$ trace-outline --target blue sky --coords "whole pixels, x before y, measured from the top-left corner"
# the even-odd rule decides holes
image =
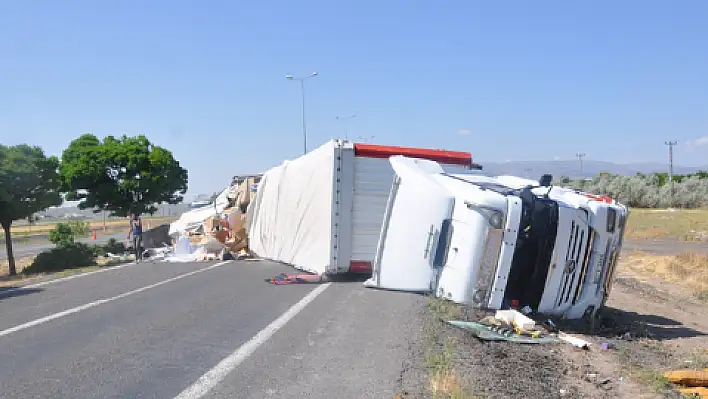
[[[91,1],[9,0],[0,2],[0,143],[34,143],[57,155],[77,136],[88,131],[100,136],[143,133],[156,143],[169,148],[190,172],[190,193],[212,192],[226,185],[233,174],[262,171],[302,152],[299,84],[285,79],[285,74],[304,75],[316,70],[320,75],[307,81],[307,120],[310,147],[344,135],[343,123],[334,118],[357,114],[347,125],[351,138],[374,136],[373,143],[469,150],[477,161],[572,159],[575,153],[584,151],[589,159],[623,162],[666,161],[666,140],[679,140],[675,162],[684,165],[708,165],[708,1],[665,1],[442,1],[209,1],[157,0]]]

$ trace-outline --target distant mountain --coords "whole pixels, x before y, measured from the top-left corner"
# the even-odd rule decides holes
[[[659,163],[639,163],[623,164],[601,161],[583,160],[583,171],[580,173],[580,163],[576,160],[561,160],[559,161],[520,161],[498,162],[482,162],[483,170],[486,174],[496,175],[507,174],[537,179],[542,175],[548,173],[556,177],[563,175],[573,178],[585,178],[592,177],[602,172],[631,176],[640,173],[668,172],[668,165]],[[699,170],[708,170],[708,166],[698,167],[687,167],[674,165],[674,174],[694,173]]]

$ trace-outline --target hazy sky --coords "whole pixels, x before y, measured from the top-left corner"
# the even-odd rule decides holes
[[[310,147],[344,135],[344,124],[334,118],[358,115],[346,122],[350,138],[374,136],[373,143],[469,150],[477,161],[572,159],[580,151],[590,159],[625,162],[666,160],[666,140],[677,140],[676,162],[683,165],[708,165],[708,1],[434,1],[318,1],[46,0],[0,0],[0,143],[30,142],[57,156],[74,137],[89,131],[101,136],[144,133],[154,142],[170,149],[190,173],[190,193],[211,192],[225,186],[233,174],[259,172],[302,153],[300,86],[284,78],[285,74],[306,75],[315,70],[320,75],[307,81],[307,118]]]

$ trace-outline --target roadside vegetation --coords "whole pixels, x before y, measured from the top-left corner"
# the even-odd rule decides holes
[[[630,209],[630,216],[627,223],[627,228],[625,237],[637,239],[665,239],[692,242],[708,241],[708,210],[702,209],[635,209]]]
[[[76,238],[86,236],[88,232],[88,223],[81,221],[73,221],[66,223],[59,223],[49,234],[49,239],[56,247],[46,250],[33,257],[20,259],[18,270],[24,277],[33,275],[57,272],[107,264],[108,259],[98,259],[104,257],[109,253],[114,254],[121,254],[125,252],[125,246],[114,239],[109,240],[106,244],[100,245],[92,244],[92,245],[76,242]]]
[[[454,340],[444,334],[444,322],[448,320],[459,319],[463,316],[461,306],[451,302],[431,297],[428,303],[428,311],[432,317],[428,324],[425,345],[425,364],[428,371],[429,383],[429,388],[434,399],[474,399],[484,397],[474,393],[473,389],[462,379],[458,370],[459,365],[456,364],[454,354],[457,350]]]
[[[28,231],[35,225],[35,214],[50,207],[59,205],[65,200],[83,200],[79,205],[80,209],[109,212],[109,217],[125,217],[132,213],[140,215],[153,215],[157,209],[156,205],[161,203],[174,204],[181,202],[187,189],[188,173],[167,149],[153,144],[144,135],[115,137],[107,136],[101,140],[92,134],[84,134],[70,143],[59,159],[55,156],[46,156],[40,147],[27,145],[5,146],[0,144],[0,224],[3,230],[6,247],[8,276],[17,275],[12,239],[13,223],[27,220],[26,230],[19,230],[25,240],[29,236]],[[97,247],[74,242],[67,234],[71,229],[73,238],[85,232],[73,230],[64,223],[58,223],[51,230],[57,239],[56,248],[38,255],[30,266],[22,271],[41,272],[91,265],[100,252]]]
[[[573,180],[567,177],[560,177],[556,183],[561,185],[575,188],[598,195],[607,195],[633,208],[673,208],[694,209],[708,206],[708,172],[699,172],[692,175],[673,175],[673,197],[671,194],[672,186],[668,181],[668,175],[664,173],[657,173],[648,175],[640,174],[633,176],[626,176],[602,173],[590,179]]]

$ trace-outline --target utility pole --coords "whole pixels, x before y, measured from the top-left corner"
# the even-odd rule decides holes
[[[674,201],[674,193],[673,170],[673,146],[677,145],[677,141],[666,141],[664,144],[668,146],[669,152],[669,167],[668,176],[670,187],[670,207],[673,207]]]
[[[583,172],[583,158],[587,155],[584,153],[577,153],[576,156],[577,157],[579,161],[581,178],[584,176],[582,176]]]

